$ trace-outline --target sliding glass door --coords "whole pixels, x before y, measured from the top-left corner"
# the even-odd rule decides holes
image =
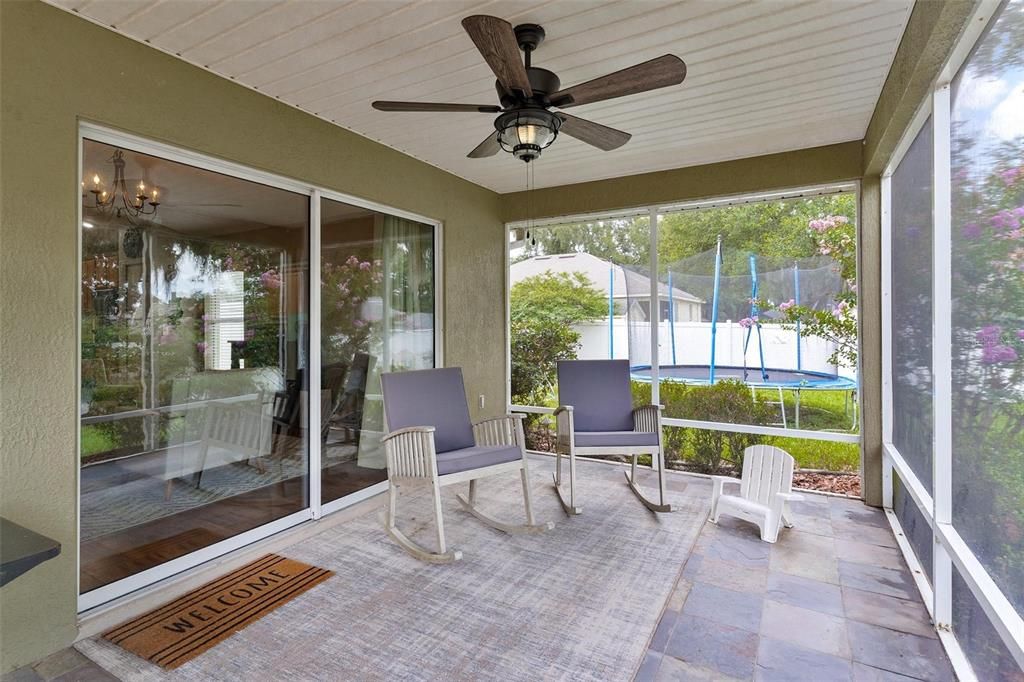
[[[438,333],[435,314],[438,224],[400,216],[362,202],[320,198],[325,190],[83,123],[81,144],[80,307],[80,609],[85,610],[353,501],[386,478],[379,374],[436,366]]]
[[[306,414],[308,402],[309,197],[86,138],[83,142],[81,341],[81,534],[80,589],[84,593],[146,570],[307,508],[309,441]]]
[[[322,454],[321,501],[326,503],[386,480],[386,463],[380,439],[384,431],[382,406],[380,400],[380,373],[385,372],[429,368],[435,365],[434,268],[434,231],[433,226],[323,198],[321,205],[321,394]]]

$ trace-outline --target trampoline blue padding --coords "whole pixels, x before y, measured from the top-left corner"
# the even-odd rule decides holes
[[[773,388],[777,387],[816,390],[857,390],[857,384],[854,380],[834,374],[804,370],[765,368],[767,379],[764,378],[760,367],[748,367],[715,365],[715,381],[736,380],[751,386]],[[706,365],[661,365],[658,378],[662,382],[673,382],[700,385],[708,385],[710,381],[710,367]],[[650,382],[652,378],[650,365],[631,366],[631,378],[637,381]]]

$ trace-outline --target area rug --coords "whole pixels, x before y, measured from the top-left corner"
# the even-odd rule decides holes
[[[146,476],[125,483],[83,493],[81,503],[81,539],[85,541],[189,510],[271,485],[283,480],[304,476],[308,473],[305,464],[294,460],[271,462],[263,472],[243,462],[212,468],[203,474],[200,487],[196,487],[191,479],[179,478],[171,479],[170,496],[167,490],[167,482],[161,478]]]
[[[165,669],[174,669],[235,634],[262,617],[332,576],[332,572],[277,555],[269,554],[141,616],[104,633],[103,638]]]
[[[551,487],[552,459],[541,456],[531,461],[531,477],[536,518],[557,522],[555,529],[544,534],[509,536],[484,525],[459,509],[455,485],[442,492],[448,544],[463,551],[464,559],[451,565],[428,565],[407,555],[384,533],[380,516],[384,501],[378,498],[368,512],[282,550],[280,554],[334,571],[337,576],[275,610],[241,632],[172,671],[165,671],[99,638],[80,641],[76,648],[122,680],[630,680],[639,666],[676,577],[707,517],[708,503],[703,487],[673,485],[667,494],[676,512],[656,515],[644,508],[627,488],[620,465],[579,463],[579,499],[584,514],[566,518]],[[477,492],[483,509],[494,516],[519,522],[523,517],[519,476],[508,475],[482,481]],[[399,525],[418,542],[434,547],[429,494],[418,492],[400,498]]]

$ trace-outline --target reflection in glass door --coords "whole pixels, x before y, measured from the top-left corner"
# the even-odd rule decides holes
[[[321,202],[321,373],[322,503],[332,501],[386,479],[386,464],[380,439],[384,432],[379,373],[433,367],[435,362],[434,271],[434,231],[433,226],[325,199]]]
[[[85,593],[308,508],[308,401],[309,197],[88,139],[82,149],[82,189],[80,590]]]

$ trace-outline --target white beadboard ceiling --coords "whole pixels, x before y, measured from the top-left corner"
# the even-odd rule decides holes
[[[55,5],[500,193],[524,189],[525,164],[504,153],[485,159],[468,159],[465,155],[492,131],[493,115],[474,113],[385,113],[370,109],[374,99],[438,101],[496,104],[494,77],[460,25],[461,18],[471,14],[493,14],[515,23],[540,23],[548,37],[534,55],[533,64],[556,71],[565,87],[671,52],[686,60],[689,75],[681,86],[569,109],[572,114],[633,133],[633,139],[617,151],[603,152],[563,135],[533,164],[536,187],[568,184],[862,139],[913,5],[913,0],[763,0],[634,0],[622,2],[582,0],[48,0]]]

